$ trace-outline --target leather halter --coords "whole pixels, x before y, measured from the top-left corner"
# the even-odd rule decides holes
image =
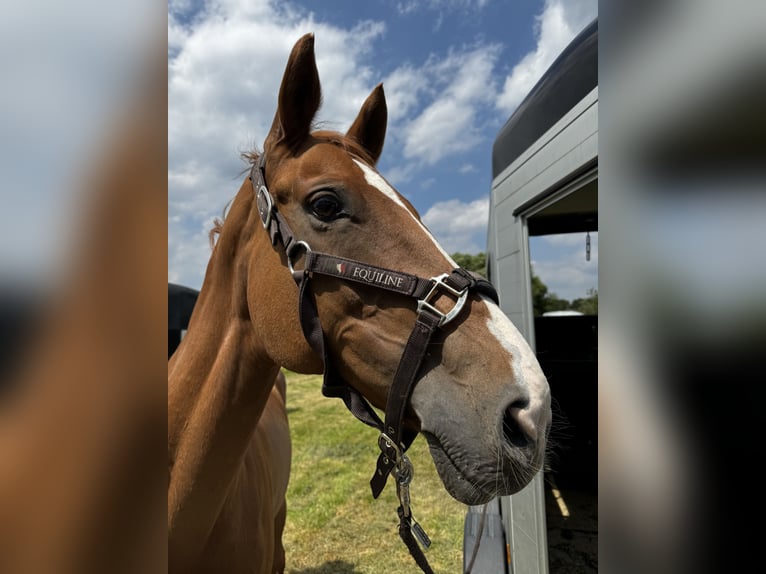
[[[341,398],[356,418],[381,432],[378,441],[380,451],[375,472],[370,482],[373,496],[378,499],[392,471],[396,478],[399,507],[397,511],[400,519],[399,534],[417,563],[426,574],[433,573],[418,543],[426,549],[430,546],[430,539],[413,517],[410,506],[409,486],[413,475],[413,466],[405,453],[417,435],[402,425],[406,409],[431,340],[436,330],[454,320],[461,312],[471,292],[487,295],[498,304],[498,293],[488,281],[460,267],[429,279],[340,257],[312,251],[306,242],[297,240],[289,226],[277,209],[266,184],[265,173],[265,153],[251,167],[250,176],[261,220],[274,246],[281,242],[286,255],[288,267],[299,288],[299,316],[304,337],[324,361],[324,378],[322,392],[324,396]],[[314,297],[309,288],[314,273],[388,290],[417,300],[417,318],[404,350],[388,394],[385,412],[385,422],[381,420],[373,408],[359,392],[344,380],[330,359],[319,318]],[[434,302],[441,295],[448,295],[455,303],[446,314],[435,307]],[[304,268],[295,271],[294,264],[303,254]]]

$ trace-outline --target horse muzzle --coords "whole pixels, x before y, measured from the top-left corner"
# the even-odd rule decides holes
[[[509,401],[481,402],[462,397],[451,396],[447,382],[436,380],[435,373],[429,373],[420,383],[413,394],[412,405],[421,421],[421,432],[426,439],[438,473],[446,489],[456,500],[469,505],[483,504],[495,497],[513,494],[525,487],[542,467],[551,417],[550,398],[547,394],[532,401],[522,392],[516,390],[517,397]],[[443,390],[440,394],[428,393],[428,388],[437,385]],[[495,409],[485,409],[486,404],[503,405]]]

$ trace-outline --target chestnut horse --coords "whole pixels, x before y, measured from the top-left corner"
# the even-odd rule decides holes
[[[372,91],[346,134],[310,130],[322,98],[311,34],[301,37],[290,54],[279,93],[277,110],[261,156],[253,155],[252,181],[245,179],[222,225],[187,333],[169,364],[168,415],[169,464],[168,525],[170,571],[283,572],[285,559],[281,542],[290,459],[290,446],[280,367],[303,373],[326,373],[330,367],[348,384],[353,401],[365,399],[381,410],[396,399],[391,389],[399,371],[408,371],[412,380],[401,396],[402,436],[423,432],[444,486],[455,499],[474,505],[521,490],[541,467],[551,414],[548,384],[531,349],[491,297],[492,288],[482,287],[465,272],[450,272],[457,267],[422,224],[416,211],[375,169],[386,137],[387,109],[381,84]],[[403,367],[415,324],[429,313],[431,309],[439,319],[431,340],[426,338],[414,367]],[[397,488],[404,487],[401,451],[408,445],[383,435],[378,469],[395,453]],[[396,289],[410,280],[424,288],[417,302]],[[323,270],[316,267],[318,251],[327,254]]]

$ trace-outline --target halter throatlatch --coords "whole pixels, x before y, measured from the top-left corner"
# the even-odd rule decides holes
[[[471,292],[487,295],[497,303],[498,297],[494,287],[487,281],[462,268],[429,279],[340,257],[312,251],[306,242],[297,240],[289,226],[276,207],[266,185],[265,174],[265,154],[261,154],[257,163],[253,165],[250,175],[261,220],[274,246],[281,243],[285,252],[288,267],[299,288],[299,316],[303,333],[312,348],[324,359],[323,395],[342,399],[346,406],[357,419],[380,431],[378,442],[380,450],[375,472],[370,482],[373,497],[378,498],[391,474],[395,476],[399,504],[399,534],[417,563],[426,574],[433,573],[421,549],[427,549],[432,542],[412,516],[409,486],[413,477],[413,467],[405,452],[418,434],[405,428],[402,422],[423,361],[434,333],[460,315]],[[383,421],[362,395],[344,380],[332,362],[327,351],[314,297],[309,288],[310,280],[315,273],[375,287],[417,299],[417,318],[403,352],[389,392]],[[436,308],[435,302],[442,296],[447,296],[454,304],[446,313]],[[302,255],[303,269],[295,270],[295,264]]]

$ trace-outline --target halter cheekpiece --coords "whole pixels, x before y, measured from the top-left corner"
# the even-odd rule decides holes
[[[459,316],[471,292],[483,294],[498,302],[497,292],[489,282],[460,267],[429,279],[336,256],[312,251],[306,242],[297,240],[289,226],[277,209],[266,184],[265,173],[265,153],[251,167],[250,177],[256,197],[257,207],[264,228],[268,232],[273,245],[282,244],[290,271],[299,288],[299,315],[303,333],[310,345],[324,360],[323,396],[340,398],[355,417],[380,431],[378,442],[380,450],[375,472],[370,482],[374,499],[380,495],[391,472],[396,477],[400,536],[421,569],[428,574],[432,571],[418,543],[426,550],[430,545],[430,539],[411,515],[409,487],[413,474],[413,467],[405,452],[418,434],[402,427],[402,421],[430,342],[437,329],[446,325]],[[363,396],[343,379],[332,362],[327,351],[314,297],[309,288],[311,278],[315,273],[375,287],[417,299],[417,318],[402,355],[389,392],[383,422]],[[437,309],[434,303],[440,295],[447,295],[453,302],[452,308],[445,313]],[[304,259],[303,269],[297,270],[293,266],[302,255]]]

